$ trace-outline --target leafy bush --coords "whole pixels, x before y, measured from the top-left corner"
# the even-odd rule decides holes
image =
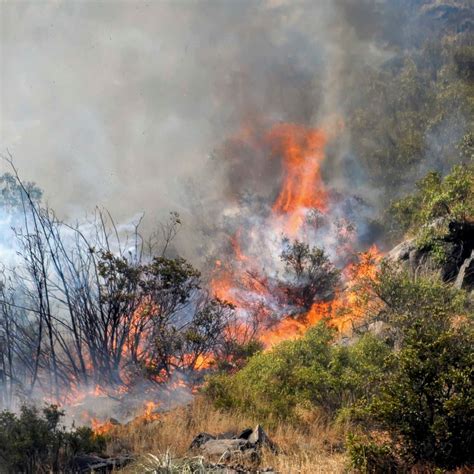
[[[434,329],[428,320],[421,320],[406,332],[402,350],[392,353],[389,363],[392,374],[382,386],[381,395],[372,403],[372,411],[383,426],[390,430],[394,439],[402,441],[403,449],[411,459],[432,462],[441,466],[450,467],[474,461],[473,452],[474,448],[472,428],[474,421],[474,393],[472,382],[474,375],[474,357],[473,353],[474,339],[471,328],[440,330]]]
[[[453,221],[462,222],[474,220],[474,165],[455,165],[449,174],[443,179],[439,172],[430,172],[422,180],[418,181],[416,192],[392,204],[390,212],[396,224],[402,231],[414,235],[417,239],[418,248],[431,249],[436,259],[442,261],[444,257],[443,246],[443,239],[449,232],[449,223]]]
[[[354,435],[349,435],[347,442],[347,449],[350,463],[350,467],[361,473],[374,474],[389,474],[399,472],[397,460],[394,455],[390,446],[384,444],[380,445],[370,441],[365,441]]]
[[[385,369],[388,375],[382,382],[379,393],[371,403],[371,413],[391,434],[394,442],[399,443],[408,459],[415,461],[427,462],[444,467],[453,467],[474,461],[474,451],[472,427],[474,423],[474,389],[472,383],[474,376],[474,334],[472,322],[473,314],[464,293],[434,279],[425,278],[411,279],[407,274],[384,265],[376,286],[376,292],[385,303],[384,314],[400,335],[400,350],[392,352],[386,360]]]
[[[258,339],[250,338],[241,342],[228,336],[225,341],[225,346],[222,352],[225,357],[219,358],[215,364],[216,368],[221,372],[235,372],[235,371],[243,368],[246,364],[249,358],[264,348],[263,344]]]
[[[64,413],[58,410],[58,406],[53,405],[44,408],[41,415],[35,407],[23,406],[19,415],[6,411],[0,413],[0,472],[11,473],[17,473],[64,472],[71,464],[73,457],[78,453],[101,452],[105,447],[105,439],[95,435],[91,429],[83,427],[69,431],[60,425],[60,420]]]
[[[234,408],[254,413],[261,417],[277,419],[296,418],[299,408],[307,409],[322,408],[327,415],[332,416],[341,408],[363,398],[370,398],[383,374],[382,367],[388,348],[374,337],[367,335],[350,347],[333,346],[335,331],[323,322],[307,331],[303,338],[293,341],[285,341],[269,352],[259,353],[252,357],[244,368],[234,375],[217,375],[210,378],[205,389],[207,394],[219,408]]]
[[[458,290],[452,286],[443,282],[435,276],[412,277],[408,271],[402,269],[390,262],[384,260],[376,278],[372,282],[372,297],[377,298],[383,303],[382,308],[379,304],[374,305],[379,313],[378,317],[387,320],[398,333],[398,335],[402,340],[412,327],[417,327],[421,324],[427,324],[430,329],[441,331],[447,330],[451,325],[453,316],[464,314],[469,311],[468,302],[465,292]]]

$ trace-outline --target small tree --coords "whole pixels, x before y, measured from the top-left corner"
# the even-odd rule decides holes
[[[474,221],[474,165],[455,165],[450,173],[444,179],[439,172],[430,172],[424,178],[417,182],[417,191],[393,203],[390,209],[390,213],[396,228],[415,237],[419,248],[431,250],[438,259],[443,260],[444,240],[450,230],[449,224],[453,222],[464,223]]]
[[[281,260],[285,263],[286,277],[286,281],[284,287],[289,303],[303,308],[309,310],[315,301],[326,301],[332,298],[336,287],[339,281],[340,273],[330,261],[323,249],[315,247],[310,248],[308,244],[296,240],[292,243],[285,239],[284,243],[285,247],[281,255]]]

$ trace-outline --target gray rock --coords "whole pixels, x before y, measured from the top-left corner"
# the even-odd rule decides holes
[[[263,429],[261,425],[257,425],[252,432],[248,438],[248,442],[254,445],[259,446],[266,446],[272,449],[276,448],[273,443],[267,435]]]
[[[371,322],[368,325],[368,331],[377,337],[382,338],[388,338],[392,336],[392,326],[389,324],[383,321],[379,320]]]
[[[254,429],[248,429],[244,430],[237,436],[223,438],[220,436],[214,436],[207,433],[201,433],[195,437],[190,446],[191,450],[197,451],[201,455],[209,462],[213,462],[224,463],[230,467],[241,466],[258,466],[260,462],[260,451],[263,446],[268,447],[276,452],[275,446],[269,438],[261,426],[257,425]]]
[[[388,252],[387,258],[405,268],[414,276],[437,274],[446,282],[453,283],[456,287],[468,290],[474,289],[474,224],[466,222],[450,222],[446,233],[436,241],[440,244],[446,257],[443,262],[438,261],[433,255],[430,248],[418,248],[415,239],[405,240]],[[437,219],[428,227],[435,227],[446,224]]]
[[[252,428],[248,428],[246,429],[245,429],[238,435],[234,438],[243,439],[244,439],[248,440],[248,439],[253,432],[253,430]]]
[[[387,254],[387,258],[395,262],[399,262],[408,261],[410,258],[410,254],[413,254],[413,252],[416,248],[415,239],[409,239],[402,242],[395,247]]]
[[[202,455],[211,460],[229,461],[231,458],[235,458],[237,454],[242,453],[244,450],[252,448],[246,440],[238,439],[212,439],[203,444],[200,448]]]
[[[197,435],[192,441],[190,445],[190,449],[195,449],[199,448],[207,442],[211,440],[215,440],[217,438],[216,437],[208,433],[202,432]]]
[[[472,250],[470,257],[466,258],[460,268],[454,284],[455,287],[459,289],[472,288],[474,287],[474,250]]]
[[[71,472],[78,473],[87,473],[94,472],[98,474],[101,473],[110,473],[119,468],[125,467],[128,464],[134,459],[132,456],[123,456],[112,458],[104,458],[93,455],[77,455],[73,460]]]

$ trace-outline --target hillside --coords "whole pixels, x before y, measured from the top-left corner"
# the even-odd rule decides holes
[[[246,473],[463,474],[474,471],[474,11],[471,0],[301,0],[218,0],[137,2],[14,2],[1,2],[0,299],[0,473]]]

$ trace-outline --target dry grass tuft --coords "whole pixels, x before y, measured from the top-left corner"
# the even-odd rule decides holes
[[[123,451],[131,451],[139,455],[152,455],[161,458],[166,454],[167,458],[181,459],[189,455],[188,448],[194,436],[201,432],[216,434],[231,432],[239,432],[245,428],[257,425],[260,420],[240,414],[220,411],[216,409],[205,399],[197,397],[191,405],[165,413],[157,420],[148,423],[140,422],[133,422],[127,425],[115,427],[110,434],[109,450],[111,454]],[[344,430],[330,427],[320,419],[314,417],[299,428],[287,424],[279,423],[265,429],[272,440],[278,445],[279,453],[275,454],[270,451],[264,451],[262,458],[262,466],[271,467],[280,473],[303,474],[332,473],[342,473],[348,462],[342,450],[342,442],[345,438]],[[128,472],[135,472],[132,467]]]

